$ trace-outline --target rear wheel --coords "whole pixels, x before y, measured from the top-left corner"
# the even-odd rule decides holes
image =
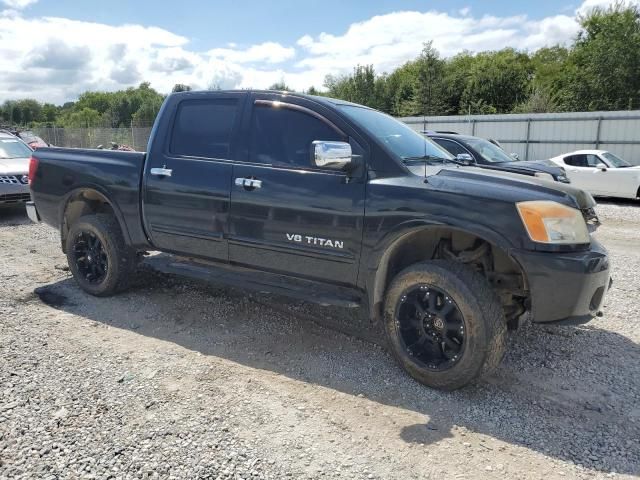
[[[385,325],[391,350],[400,365],[414,378],[427,386],[449,390],[464,386],[496,368],[504,356],[506,341],[506,323],[500,302],[490,285],[483,276],[456,262],[435,260],[414,265],[399,273],[393,281],[388,291],[385,306]]]
[[[81,217],[78,221],[71,226],[66,241],[67,260],[71,271],[80,287],[87,292],[96,296],[108,296],[123,290],[127,287],[136,265],[136,256],[135,251],[126,246],[121,230],[114,216],[100,214]]]

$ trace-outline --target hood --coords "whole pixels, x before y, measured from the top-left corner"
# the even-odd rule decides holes
[[[25,158],[20,158],[4,159],[0,158],[0,174],[26,174],[28,173],[30,157]]]
[[[592,196],[587,192],[563,183],[519,174],[473,167],[447,166],[427,166],[423,165],[408,166],[412,173],[421,176],[426,176],[429,184],[439,189],[468,194],[476,193],[478,197],[490,197],[516,203],[515,202],[531,200],[552,200],[583,210],[593,208],[596,204]]]
[[[489,165],[481,165],[481,168],[485,168],[495,170],[517,172],[533,175],[537,172],[551,174],[554,178],[563,174],[562,169],[558,166],[547,160],[539,160],[537,161],[518,161],[497,163]]]

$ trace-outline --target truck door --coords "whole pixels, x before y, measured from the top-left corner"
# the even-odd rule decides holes
[[[161,114],[172,118],[155,132],[153,145],[149,151],[143,179],[143,212],[145,228],[154,246],[162,250],[219,260],[228,261],[228,245],[225,235],[228,230],[228,221],[232,168],[237,134],[246,93],[207,93],[186,94]]]
[[[318,168],[312,165],[311,144],[315,140],[350,141],[354,154],[364,154],[362,147],[325,117],[309,108],[287,102],[286,97],[281,101],[264,100],[254,95],[251,115],[247,118],[249,135],[248,162],[235,164],[233,170],[229,240],[230,261],[254,268],[304,277],[353,285],[356,281],[362,238],[365,187],[363,166],[357,175],[349,176],[344,172]]]

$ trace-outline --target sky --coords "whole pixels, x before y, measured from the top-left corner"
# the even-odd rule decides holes
[[[532,52],[544,46],[570,43],[579,30],[576,16],[598,6],[607,6],[611,0],[567,0],[539,0],[535,2],[450,0],[436,1],[400,0],[272,0],[268,1],[230,0],[183,0],[177,1],[155,0],[0,0],[0,101],[27,97],[58,104],[75,99],[85,90],[113,91],[149,81],[152,87],[163,93],[169,92],[175,83],[189,84],[193,89],[218,88],[264,88],[281,81],[299,91],[322,87],[325,76],[349,73],[356,64],[372,64],[378,73],[388,72],[419,55],[424,42],[431,41],[445,58],[465,50],[473,52],[511,47]]]

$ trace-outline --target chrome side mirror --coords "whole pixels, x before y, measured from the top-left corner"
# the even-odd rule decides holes
[[[474,164],[474,160],[471,154],[465,153],[461,153],[456,155],[456,160],[465,165],[470,165]]]
[[[517,161],[521,159],[520,158],[518,154],[516,153],[511,153],[510,155],[513,159]]]
[[[337,170],[347,170],[353,163],[351,144],[345,142],[329,141],[312,141],[313,162],[316,167]]]
[[[602,171],[607,171],[607,165],[603,163],[600,163],[596,165],[596,168],[600,169]]]

